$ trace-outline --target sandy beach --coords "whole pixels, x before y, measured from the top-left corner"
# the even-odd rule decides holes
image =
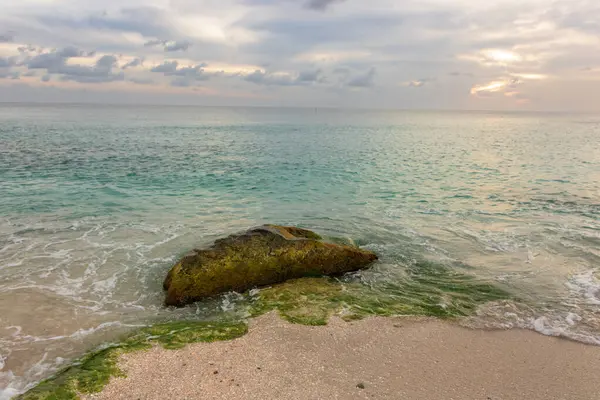
[[[348,323],[334,318],[328,326],[316,327],[288,324],[272,313],[251,321],[248,335],[232,341],[194,344],[175,351],[155,347],[150,351],[133,353],[123,357],[121,364],[127,378],[114,378],[102,393],[86,397],[90,399],[381,399],[461,399],[506,400],[510,399],[545,400],[551,399],[588,400],[600,398],[600,348],[520,330],[504,331],[470,330],[447,322],[430,319],[374,318]]]

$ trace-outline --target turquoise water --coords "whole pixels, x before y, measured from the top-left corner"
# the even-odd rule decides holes
[[[400,278],[413,258],[432,260],[485,281],[493,281],[520,300],[486,303],[462,323],[475,327],[520,327],[600,345],[600,117],[587,115],[403,112],[230,108],[0,105],[0,399],[17,393],[89,349],[140,325],[171,318],[209,318],[224,312],[244,314],[235,294],[179,310],[163,309],[161,283],[169,267],[187,250],[244,228],[268,222],[305,226],[329,235],[349,237],[380,254],[381,262],[355,278],[376,291]]]

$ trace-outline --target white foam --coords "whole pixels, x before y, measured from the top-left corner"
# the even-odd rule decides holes
[[[223,296],[222,301],[220,307],[222,311],[230,311],[234,310],[237,303],[239,301],[243,299],[243,295],[240,294],[236,292],[229,292]]]
[[[15,388],[11,388],[10,386],[4,389],[0,388],[0,400],[9,400],[18,395],[21,391]]]
[[[68,335],[49,336],[45,337],[29,335],[20,335],[20,331],[12,335],[17,340],[24,342],[36,342],[55,341],[68,338],[75,339],[81,339],[102,330],[113,327],[142,327],[146,325],[134,324],[126,324],[119,321],[112,321],[103,323],[97,326],[86,329],[82,328]]]
[[[11,334],[12,337],[19,336],[22,330],[22,327],[20,326],[9,326],[4,329],[10,330],[13,329],[16,331]]]
[[[575,309],[567,310],[536,310],[523,304],[515,303],[508,301],[498,301],[489,303],[479,307],[476,316],[465,318],[461,323],[472,328],[512,329],[517,328],[533,330],[547,336],[562,337],[589,344],[600,345],[600,335],[597,330],[586,325],[597,319],[592,311],[581,309],[576,314]]]
[[[573,313],[569,313],[566,318],[566,322],[571,326],[573,326],[577,324],[578,322],[582,321],[582,317],[577,314]]]
[[[583,273],[572,276],[565,285],[567,286],[572,293],[580,297],[584,298],[587,303],[593,305],[600,305],[600,280],[596,278],[594,270],[590,270]]]
[[[102,280],[93,282],[92,285],[93,289],[92,290],[97,293],[104,294],[111,293],[114,289],[116,285],[118,278],[118,273],[115,273],[109,278]]]

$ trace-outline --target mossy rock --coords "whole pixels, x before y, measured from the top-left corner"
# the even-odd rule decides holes
[[[283,282],[287,280],[311,276],[335,276],[365,268],[378,258],[374,253],[351,246],[323,242],[318,234],[301,228],[272,225],[265,225],[240,234],[217,240],[211,248],[204,250],[194,250],[177,263],[169,272],[164,282],[164,288],[167,292],[165,304],[171,306],[182,306],[209,297],[231,291],[243,292],[250,289]]]

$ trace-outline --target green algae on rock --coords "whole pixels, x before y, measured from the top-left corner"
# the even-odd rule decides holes
[[[365,268],[378,258],[374,253],[351,246],[323,242],[318,234],[301,228],[272,225],[265,225],[240,234],[217,240],[213,246],[206,250],[195,250],[178,262],[169,272],[164,282],[164,288],[167,292],[165,304],[171,306],[182,306],[209,297],[231,291],[243,292],[253,288],[279,283],[287,280],[310,276],[339,275]]]
[[[402,315],[431,316],[441,318],[456,318],[471,315],[479,305],[492,301],[511,298],[510,294],[501,288],[490,283],[478,281],[470,275],[455,271],[444,265],[426,261],[420,261],[409,267],[405,277],[396,281],[378,285],[373,287],[357,282],[340,282],[330,278],[304,278],[290,281],[261,290],[250,303],[250,315],[257,316],[276,309],[286,321],[308,325],[326,325],[331,315],[337,315],[346,320],[360,319],[369,316],[397,316]]]
[[[118,360],[121,355],[133,351],[149,349],[153,344],[159,344],[168,349],[178,349],[189,343],[202,342],[209,342],[234,339],[243,335],[247,332],[247,324],[240,322],[213,322],[180,321],[170,323],[160,324],[141,329],[129,336],[120,343],[92,352],[56,374],[55,376],[45,380],[27,392],[16,398],[20,400],[78,400],[80,394],[88,394],[100,392],[113,376],[124,376],[123,372],[118,366]]]

